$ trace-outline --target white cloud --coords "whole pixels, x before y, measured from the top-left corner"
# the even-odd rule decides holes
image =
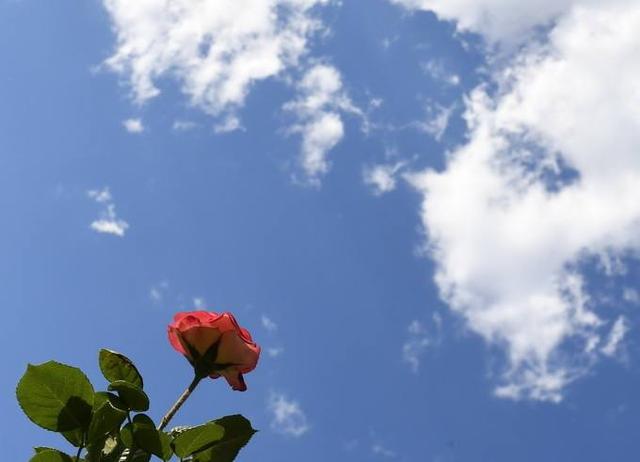
[[[403,344],[402,353],[403,361],[409,364],[410,368],[414,373],[418,372],[420,365],[421,357],[431,343],[428,337],[418,336],[413,336]]]
[[[420,64],[420,66],[423,72],[434,80],[450,86],[456,86],[460,84],[460,78],[457,74],[453,73],[446,69],[445,65],[440,61],[432,59]]]
[[[577,6],[595,6],[604,3],[600,0],[523,0],[516,3],[511,0],[389,0],[393,3],[399,4],[412,10],[431,10],[444,20],[455,21],[459,30],[475,32],[482,34],[491,42],[501,42],[508,45],[525,42],[537,27],[547,25]],[[614,2],[632,4],[633,0],[610,0],[606,3]]]
[[[144,131],[144,127],[141,119],[137,118],[130,118],[132,119],[127,119],[123,121],[123,125],[127,132],[136,134],[141,133]]]
[[[412,123],[411,125],[420,130],[432,136],[437,141],[441,141],[444,134],[448,127],[451,116],[456,107],[455,104],[447,107],[437,104],[427,106],[426,111],[426,116],[425,120]]]
[[[256,82],[279,75],[285,70],[296,66],[307,50],[308,38],[321,28],[312,11],[315,6],[325,4],[329,0],[218,0],[214,2],[207,0],[103,0],[112,22],[117,39],[117,46],[113,55],[106,61],[106,65],[123,76],[129,82],[135,102],[142,103],[158,95],[160,91],[156,84],[157,80],[167,77],[176,79],[192,104],[213,115],[233,111],[242,105],[252,85]]]
[[[120,237],[124,236],[126,231],[129,227],[129,224],[123,220],[117,217],[115,205],[112,201],[112,197],[108,187],[106,187],[101,190],[91,190],[87,192],[87,195],[96,202],[104,206],[99,215],[99,218],[95,220],[90,224],[90,228],[99,233],[113,234]]]
[[[397,41],[399,37],[397,36],[393,36],[391,37],[386,37],[382,39],[381,44],[382,47],[385,51],[390,49],[393,44]]]
[[[347,112],[362,115],[361,111],[353,105],[343,89],[342,79],[338,70],[332,66],[324,64],[316,64],[307,71],[297,86],[299,95],[295,100],[285,104],[284,109],[296,115],[297,123],[289,130],[294,133],[301,133],[302,139],[300,165],[310,184],[319,185],[319,178],[330,170],[330,164],[327,153],[344,137],[344,127],[340,113]]]
[[[280,355],[284,353],[284,347],[270,347],[266,348],[267,355],[273,358],[279,357]]]
[[[289,400],[284,394],[272,392],[269,398],[268,408],[272,415],[271,428],[276,432],[290,436],[299,437],[308,432],[310,428],[306,416],[298,402],[293,400]]]
[[[152,302],[158,304],[163,301],[167,291],[169,287],[169,283],[166,281],[161,281],[161,282],[152,286],[149,291],[149,297]]]
[[[407,328],[408,336],[403,345],[402,350],[402,360],[409,365],[413,373],[418,373],[420,366],[422,357],[430,347],[438,345],[441,340],[441,335],[442,319],[438,313],[434,313],[432,317],[433,328],[427,328],[424,324],[417,320],[413,320]]]
[[[149,297],[153,302],[158,303],[162,300],[162,294],[156,287],[152,287],[149,292]]]
[[[261,317],[261,321],[262,325],[266,330],[270,332],[274,332],[278,330],[278,325],[266,315],[262,315]]]
[[[194,309],[199,310],[205,310],[206,308],[206,300],[202,297],[194,297],[192,301],[193,301],[193,305]]]
[[[559,18],[545,45],[531,46],[496,78],[499,88],[493,97],[479,87],[467,99],[469,142],[451,154],[444,172],[426,171],[412,177],[412,183],[423,194],[422,217],[432,255],[437,265],[436,282],[445,301],[466,320],[468,327],[493,345],[505,348],[508,363],[496,392],[501,397],[561,401],[565,386],[583,375],[599,355],[594,346],[601,340],[605,323],[595,313],[593,303],[581,282],[580,267],[587,256],[620,255],[640,249],[640,47],[640,4],[618,1],[575,7]],[[516,8],[509,2],[425,1],[404,2],[431,8],[442,15],[458,18],[460,27],[472,28],[504,38],[527,23],[537,24],[576,2],[524,2]],[[512,28],[507,26],[507,9],[517,15]],[[479,22],[484,10],[487,22]]]
[[[107,208],[106,212],[103,214],[102,218],[95,220],[90,224],[91,229],[95,230],[96,232],[117,235],[115,236],[123,237],[129,226],[128,223],[123,220],[117,218],[114,205],[110,204]]]
[[[611,329],[606,343],[601,350],[603,354],[610,357],[614,356],[619,349],[620,344],[624,338],[629,328],[625,319],[622,315],[616,319]]]
[[[381,456],[385,458],[396,458],[397,454],[393,451],[383,446],[382,444],[378,443],[374,443],[371,448],[372,453],[377,456]]]
[[[173,122],[172,129],[175,131],[180,132],[184,132],[192,130],[198,126],[195,122],[187,120],[176,120]]]
[[[397,182],[397,176],[399,172],[406,164],[405,162],[399,162],[392,164],[379,164],[366,167],[363,170],[363,180],[365,184],[371,187],[373,194],[378,196],[392,191],[396,188]]]
[[[88,196],[94,200],[99,203],[108,203],[112,201],[112,196],[108,187],[106,187],[101,190],[89,190],[87,193]]]
[[[267,316],[263,314],[261,317],[261,323],[264,329],[270,334],[275,334],[278,330],[278,326],[272,319]],[[264,348],[269,357],[274,358],[278,357],[283,354],[285,350],[283,346],[272,346]]]
[[[640,294],[637,290],[633,288],[628,287],[623,289],[623,299],[628,302],[631,303],[639,303],[640,301]]]
[[[219,123],[214,125],[214,132],[219,134],[220,133],[229,133],[234,131],[243,129],[242,125],[238,117],[234,115],[227,115],[223,121]]]

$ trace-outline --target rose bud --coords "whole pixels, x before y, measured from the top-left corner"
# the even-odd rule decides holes
[[[208,376],[214,379],[223,376],[234,390],[245,391],[247,387],[244,381],[243,374],[250,372],[256,367],[260,352],[260,347],[253,341],[249,332],[245,329],[239,326],[233,315],[227,312],[220,314],[202,311],[176,313],[173,321],[168,327],[168,337],[173,348],[185,356],[193,366],[197,376],[202,378]]]

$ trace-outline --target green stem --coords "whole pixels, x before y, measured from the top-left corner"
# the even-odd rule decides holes
[[[162,419],[158,427],[158,430],[162,430],[166,427],[169,422],[195,389],[203,377],[196,375],[191,383],[187,388],[168,411]]]

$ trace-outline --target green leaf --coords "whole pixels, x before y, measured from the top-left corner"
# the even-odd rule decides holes
[[[130,462],[148,462],[151,458],[151,454],[142,450],[136,450]]]
[[[141,375],[136,367],[130,359],[123,355],[117,352],[105,349],[101,349],[99,353],[99,366],[105,378],[110,382],[120,381],[121,380],[132,384],[141,389],[143,388],[143,380]]]
[[[91,411],[94,399],[94,391],[90,382],[80,369],[52,361],[37,365],[28,365],[27,370],[18,384],[16,393],[19,404],[29,419],[39,426],[48,430],[62,432],[87,427],[91,417]]]
[[[107,400],[116,408],[126,413],[123,415],[126,417],[127,406],[114,394],[106,392],[96,392],[94,396],[94,401],[92,419],[92,423],[96,412]],[[65,439],[75,447],[79,447],[85,445],[85,430],[81,429],[77,429],[61,433],[65,438]]]
[[[215,423],[208,423],[206,424],[197,426],[187,429],[176,436],[173,442],[173,447],[177,456],[184,458],[198,451],[223,438],[225,430],[222,426]]]
[[[34,450],[36,454],[41,452],[48,451],[59,451],[55,449],[48,447],[43,447],[37,446],[39,447],[34,447]]]
[[[102,403],[93,413],[90,425],[89,425],[87,442],[91,443],[100,441],[106,435],[120,429],[120,427],[127,415],[125,411],[115,406],[112,402],[115,403],[118,398],[106,392],[100,392],[96,394],[96,403]]]
[[[117,391],[120,398],[130,410],[139,411],[145,411],[149,409],[149,399],[145,392],[131,383],[121,380],[113,382],[108,386],[108,391]]]
[[[132,424],[127,424],[121,431],[121,435],[122,441],[126,447],[131,448],[133,447],[142,449],[157,456],[165,461],[170,459],[173,454],[173,450],[171,446],[171,437],[167,434],[156,429],[154,422],[144,414],[139,414],[134,417]]]
[[[84,428],[78,428],[78,429],[62,432],[61,433],[66,440],[75,447],[79,447],[83,445],[85,432]]]
[[[249,441],[256,432],[252,427],[250,422],[241,415],[232,415],[218,419],[212,422],[223,427],[225,431],[222,439],[214,443],[208,448],[194,454],[193,458],[193,462],[230,462],[234,460],[239,452]]]
[[[160,443],[158,451],[151,451],[156,455],[162,459],[162,460],[167,461],[172,457],[173,453],[173,449],[171,445],[172,440],[170,436],[166,433],[162,431],[157,430],[159,438],[159,443]]]
[[[138,414],[133,418],[134,430],[134,436],[135,444],[147,451],[159,457],[164,460],[169,460],[174,452],[171,446],[171,437],[165,433],[157,430],[154,423],[149,417],[144,414]]]
[[[120,437],[122,442],[126,448],[133,448],[134,442],[133,430],[134,428],[132,423],[127,423],[120,431]]]
[[[30,460],[30,462],[74,462],[74,459],[70,456],[64,453],[54,449],[48,449],[37,452]]]

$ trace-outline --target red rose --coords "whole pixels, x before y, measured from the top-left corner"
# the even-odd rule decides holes
[[[239,326],[233,315],[227,312],[220,314],[202,311],[176,313],[173,321],[168,327],[168,336],[172,347],[185,356],[194,367],[201,377],[208,376],[215,379],[223,375],[234,390],[243,391],[247,388],[242,374],[247,373],[255,368],[260,354],[260,347],[253,341],[249,332],[245,329]]]

